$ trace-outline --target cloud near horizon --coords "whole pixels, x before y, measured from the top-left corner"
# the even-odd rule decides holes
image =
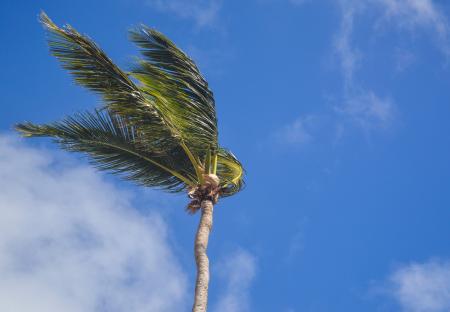
[[[412,263],[398,268],[388,279],[385,292],[395,300],[402,308],[406,312],[445,312],[450,311],[450,260],[430,260],[423,263]]]
[[[220,294],[220,298],[213,310],[215,312],[247,312],[251,311],[250,300],[250,287],[256,273],[256,258],[249,252],[243,249],[237,249],[220,262],[218,263],[217,268],[218,277],[223,281],[225,286],[223,291]]]
[[[0,134],[0,180],[4,182],[0,190],[0,283],[0,311],[11,312],[44,312],[57,311],[80,312],[177,312],[190,310],[192,287],[187,286],[187,275],[175,256],[167,237],[166,224],[159,214],[154,211],[143,213],[133,207],[132,194],[124,191],[105,179],[91,167],[75,164],[72,158],[47,150],[30,147],[15,137]],[[255,257],[244,249],[239,249],[217,263],[217,271],[224,286],[219,289],[221,296],[217,302],[210,302],[216,311],[239,312],[249,312],[250,302],[249,289],[255,273]]]
[[[157,213],[141,213],[132,207],[130,195],[106,181],[93,169],[84,165],[75,165],[66,159],[54,155],[49,151],[28,147],[14,138],[0,135],[0,179],[3,183],[0,189],[0,277],[0,310],[7,312],[42,312],[57,311],[80,312],[115,312],[180,311],[180,306],[186,306],[187,281],[186,275],[174,255],[166,236],[166,225]]]

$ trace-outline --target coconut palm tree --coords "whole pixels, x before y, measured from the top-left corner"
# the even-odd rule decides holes
[[[47,32],[50,51],[74,77],[76,83],[93,91],[102,97],[103,106],[94,111],[80,113],[57,122],[39,125],[28,122],[16,125],[16,129],[25,137],[51,137],[65,150],[86,153],[97,168],[117,174],[142,186],[154,187],[170,192],[186,192],[191,199],[187,207],[190,214],[200,210],[201,216],[194,247],[197,272],[193,312],[206,311],[209,279],[209,262],[206,252],[212,224],[213,207],[220,197],[230,196],[240,191],[243,185],[243,166],[229,150],[219,146],[216,114],[213,94],[193,61],[164,35],[143,25],[130,31],[130,40],[140,48],[141,57],[136,59],[130,71],[124,72],[89,38],[79,33],[69,25],[60,28],[51,21],[44,12],[39,17]]]

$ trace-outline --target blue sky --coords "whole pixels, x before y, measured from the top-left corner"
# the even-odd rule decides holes
[[[7,185],[0,192],[0,208],[5,216],[0,223],[0,274],[9,277],[0,282],[0,310],[13,311],[58,311],[72,306],[73,311],[175,311],[189,311],[194,278],[193,239],[198,219],[183,212],[188,198],[140,189],[115,177],[90,170],[84,157],[60,152],[48,140],[20,140],[11,130],[14,123],[22,121],[48,122],[99,105],[98,97],[74,85],[70,77],[48,53],[43,31],[36,18],[41,8],[58,24],[68,23],[95,40],[119,66],[127,67],[137,51],[127,40],[126,29],[143,22],[165,33],[197,62],[215,94],[222,144],[232,149],[245,165],[247,187],[239,195],[220,201],[215,211],[215,221],[209,251],[212,267],[210,306],[212,312],[279,311],[283,312],[386,311],[436,312],[450,311],[450,161],[450,3],[436,0],[270,0],[224,1],[138,0],[82,1],[2,1],[0,5],[0,33],[4,44],[0,52],[2,71],[0,129],[0,180]]]

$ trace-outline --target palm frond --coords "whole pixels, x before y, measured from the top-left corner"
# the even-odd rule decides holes
[[[102,95],[106,108],[126,119],[128,124],[138,127],[146,144],[152,147],[152,149],[167,152],[178,145],[182,147],[195,169],[198,180],[202,180],[200,159],[203,157],[196,147],[199,143],[195,140],[186,138],[194,136],[198,139],[204,131],[203,120],[192,120],[176,117],[171,105],[161,105],[161,101],[168,104],[173,102],[167,93],[160,97],[158,92],[150,92],[137,87],[122,70],[113,63],[107,56],[93,41],[77,32],[73,27],[66,25],[63,29],[56,26],[45,14],[41,12],[41,20],[48,32],[48,39],[51,52],[60,60],[64,68],[68,70],[74,76],[77,83],[90,89]],[[217,144],[217,135],[208,144]],[[189,123],[192,135],[185,133]],[[206,135],[208,140],[211,137]],[[198,127],[194,127],[197,122]],[[205,137],[202,142],[206,142]]]
[[[162,119],[152,105],[152,99],[143,93],[139,89],[120,68],[113,63],[108,57],[91,39],[82,35],[69,25],[60,28],[50,20],[46,14],[42,12],[40,16],[41,21],[48,33],[48,41],[51,53],[60,60],[62,66],[74,76],[76,83],[89,89],[101,95],[107,108],[127,119],[128,123],[139,127],[141,132],[145,133],[146,143],[154,149],[165,151],[174,148],[178,141]]]
[[[144,58],[138,61],[130,73],[143,84],[138,87],[154,99],[154,104],[169,124],[176,128],[185,143],[199,158],[203,158],[207,149],[217,150],[218,146],[217,120],[213,95],[194,62],[172,42],[162,34],[143,25],[142,27],[130,31],[130,39],[138,45]]]
[[[69,25],[61,28],[54,24],[43,11],[40,15],[40,20],[47,31],[49,45],[51,53],[61,61],[63,68],[67,69],[75,78],[76,83],[86,87],[104,96],[107,100],[121,102],[133,102],[141,96],[139,90],[122,70],[116,66],[102,50],[91,40],[87,37],[82,35]]]
[[[219,178],[222,191],[222,196],[230,196],[240,191],[244,186],[244,182],[243,178],[244,174],[244,170],[242,165],[234,155],[228,150],[223,148],[219,148],[217,156],[217,169],[216,173]]]
[[[87,153],[91,160],[98,168],[119,174],[125,178],[147,186],[155,186],[171,191],[179,191],[189,187],[202,185],[204,174],[216,173],[220,179],[221,195],[228,196],[237,192],[244,186],[242,165],[231,152],[218,146],[217,120],[213,95],[195,63],[172,42],[162,34],[145,26],[130,32],[130,39],[140,47],[143,58],[138,59],[130,73],[125,73],[89,38],[79,33],[69,25],[60,28],[50,20],[46,14],[42,12],[40,18],[47,31],[50,51],[74,77],[76,83],[100,94],[105,102],[102,111],[80,114],[67,118],[60,122],[44,125],[25,123],[17,125],[17,130],[26,136],[50,136],[66,150]]]
[[[125,178],[146,186],[159,187],[166,190],[175,192],[183,190],[189,186],[195,185],[195,170],[181,148],[177,147],[167,153],[150,150],[146,144],[142,142],[140,133],[132,126],[128,126],[123,118],[106,111],[97,111],[93,113],[85,113],[66,118],[62,121],[46,125],[35,125],[31,123],[18,124],[15,128],[25,136],[39,136],[52,137],[64,149],[70,151],[88,153],[92,162],[97,168],[118,174]]]

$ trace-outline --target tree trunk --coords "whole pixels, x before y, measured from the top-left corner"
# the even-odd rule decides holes
[[[195,245],[194,249],[197,268],[197,277],[196,281],[194,305],[192,311],[195,312],[206,312],[207,310],[209,275],[209,261],[206,253],[210,231],[211,231],[212,225],[213,205],[211,200],[203,200],[201,203],[201,217],[195,240]]]

